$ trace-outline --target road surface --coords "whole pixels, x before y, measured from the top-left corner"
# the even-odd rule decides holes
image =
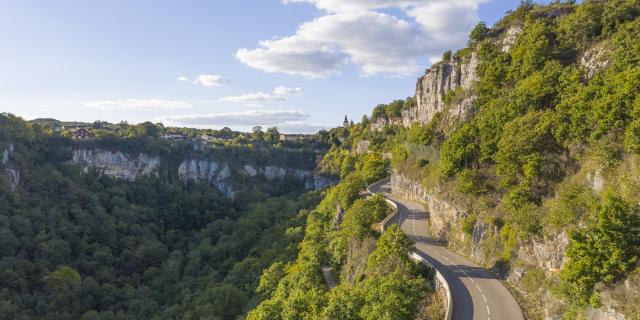
[[[391,221],[396,224],[400,225],[403,230],[416,244],[417,253],[431,263],[444,277],[450,286],[453,299],[453,315],[452,319],[457,320],[480,319],[485,320],[519,320],[524,319],[518,303],[506,287],[491,273],[466,258],[454,253],[430,238],[427,231],[427,214],[424,209],[424,204],[396,197],[390,194],[389,179],[370,185],[370,191],[374,193],[381,193],[388,199],[393,201],[397,204],[399,212]]]

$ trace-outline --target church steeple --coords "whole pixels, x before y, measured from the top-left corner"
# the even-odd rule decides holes
[[[345,115],[343,123],[343,127],[346,128],[350,127],[349,126],[349,122],[347,116],[348,115]]]

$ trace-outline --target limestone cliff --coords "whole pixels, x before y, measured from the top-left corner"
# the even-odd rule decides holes
[[[5,175],[7,178],[12,191],[15,191],[18,186],[20,182],[20,172],[16,165],[11,161],[11,157],[12,157],[15,151],[15,147],[13,143],[9,143],[2,152],[1,166],[3,170]]]
[[[401,116],[389,119],[385,118],[374,119],[371,125],[373,130],[381,130],[384,126],[393,125],[408,127],[415,123],[428,124],[437,114],[441,114],[445,127],[456,121],[464,120],[471,110],[475,97],[473,86],[476,80],[476,69],[479,62],[476,52],[472,52],[464,56],[455,56],[449,61],[443,61],[436,63],[429,68],[423,76],[419,78],[416,85],[415,104],[401,111]]]
[[[160,162],[159,157],[153,157],[140,153],[136,156],[130,156],[118,151],[112,151],[97,149],[79,149],[73,151],[71,163],[82,167],[86,173],[90,168],[96,170],[99,174],[125,180],[132,181],[140,176],[157,175]]]
[[[400,196],[403,198],[418,201],[424,203],[429,217],[429,230],[432,236],[439,240],[447,240],[451,232],[451,227],[458,224],[461,220],[467,216],[467,211],[462,207],[446,199],[442,193],[437,190],[426,190],[421,183],[399,173],[395,170],[391,177],[391,183],[392,193]]]
[[[315,189],[322,189],[336,183],[336,178],[316,173],[310,170],[298,168],[292,168],[270,165],[260,167],[250,164],[240,164],[208,157],[198,158],[189,158],[181,161],[175,174],[183,181],[204,181],[209,183],[229,198],[234,198],[243,187],[243,183],[246,179],[263,178],[267,181],[282,181],[289,178],[303,183],[304,188],[308,190]],[[141,153],[136,156],[128,155],[119,151],[112,151],[97,149],[78,149],[73,151],[73,157],[69,163],[83,167],[83,171],[95,170],[100,174],[114,178],[132,181],[139,177],[153,175],[158,176],[160,167],[162,161],[160,157],[154,157]]]
[[[448,115],[454,117],[464,116],[470,109],[475,96],[471,95],[448,105],[445,101],[445,96],[454,92],[460,88],[462,91],[471,89],[476,79],[476,68],[478,64],[478,55],[474,52],[467,57],[455,57],[450,61],[437,63],[427,70],[425,75],[418,79],[416,87],[416,106],[402,111],[403,125],[408,126],[415,122],[426,124],[430,122],[438,112],[442,112],[446,113],[445,117]]]

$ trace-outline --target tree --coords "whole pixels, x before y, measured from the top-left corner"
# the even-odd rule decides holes
[[[376,249],[371,254],[368,259],[367,268],[367,273],[372,274],[385,275],[398,270],[404,273],[410,274],[416,270],[415,263],[410,259],[410,255],[413,251],[413,243],[403,232],[398,225],[394,224],[387,229],[376,243]]]
[[[628,271],[635,267],[640,258],[640,238],[634,235],[640,234],[640,216],[637,208],[627,203],[623,199],[607,193],[600,208],[585,227],[569,234],[571,241],[566,253],[568,260],[561,273],[561,278],[573,285],[580,297],[586,300],[592,295],[595,284],[601,281],[610,282],[620,278]]]
[[[264,141],[264,135],[263,128],[260,126],[254,126],[252,130],[252,134],[251,136],[253,140],[257,142],[261,142]]]
[[[388,161],[381,156],[380,154],[376,153],[368,153],[364,158],[362,167],[361,174],[366,183],[371,183],[381,179],[387,175],[387,171]]]
[[[277,128],[278,127],[272,127],[267,129],[266,133],[264,135],[264,141],[270,144],[277,144],[280,139],[280,134]]]
[[[450,50],[448,50],[444,52],[442,56],[442,61],[447,62],[451,61],[452,55],[452,51]]]
[[[485,22],[481,21],[474,27],[470,33],[469,37],[468,46],[471,47],[476,44],[485,39],[489,34],[490,30],[487,26]]]
[[[630,123],[626,130],[624,140],[624,144],[625,148],[628,152],[635,153],[640,153],[640,118]]]

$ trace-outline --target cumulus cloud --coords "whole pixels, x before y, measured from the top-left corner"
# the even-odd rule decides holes
[[[181,76],[177,78],[177,81],[183,82],[187,82],[189,79],[185,76]]]
[[[479,3],[489,0],[349,0],[283,0],[283,3],[304,2],[314,5],[327,14],[302,24],[293,35],[259,42],[257,47],[253,49],[242,48],[236,51],[236,58],[246,65],[268,72],[277,72],[314,78],[325,77],[338,74],[349,64],[356,66],[362,75],[367,76],[381,73],[397,75],[411,75],[420,70],[418,58],[439,56],[444,50],[462,47],[466,43],[468,31],[479,21],[477,13]],[[394,15],[387,9],[396,9],[403,14]]]
[[[292,88],[281,86],[279,86],[274,89],[272,94],[260,92],[253,93],[240,95],[236,96],[227,96],[220,99],[219,101],[224,102],[240,103],[253,106],[259,106],[265,103],[274,102],[279,102],[288,100],[288,96],[302,94],[303,90],[300,88]]]
[[[147,110],[170,109],[179,109],[190,108],[193,106],[188,103],[183,101],[169,100],[157,98],[150,99],[134,99],[112,100],[105,100],[89,101],[84,103],[83,107],[106,110]]]
[[[222,86],[224,82],[224,81],[223,77],[219,75],[202,74],[198,76],[197,76],[193,83],[197,85],[200,85],[208,87],[213,87]]]
[[[249,127],[258,125],[263,126],[276,126],[299,125],[308,119],[309,115],[297,110],[251,110],[239,112],[181,115],[166,116],[155,119],[168,125],[207,127],[232,126],[240,126]]]

